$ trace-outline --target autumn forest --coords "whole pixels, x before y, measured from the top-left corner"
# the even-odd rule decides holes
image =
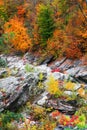
[[[68,0],[70,1],[64,0],[35,0],[19,0],[21,1],[13,0],[1,0],[0,3],[0,52],[5,51],[7,50],[12,52],[17,51],[23,52],[23,53],[27,51],[36,51],[38,50],[48,54],[49,52],[53,54],[55,56],[60,57],[65,56],[71,58],[79,58],[83,55],[86,55],[87,51],[87,1],[85,0]],[[4,50],[4,47],[6,47],[6,50]]]
[[[0,0],[0,130],[87,130],[87,0]]]

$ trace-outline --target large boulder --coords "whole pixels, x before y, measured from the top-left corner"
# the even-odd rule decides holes
[[[41,93],[42,92],[38,89],[37,84],[39,79],[37,75],[35,74],[29,74],[23,79],[21,76],[20,78],[18,77],[10,76],[3,79],[0,79],[0,111],[2,111],[6,109],[15,110],[17,110],[20,106],[24,104],[32,97]]]
[[[18,108],[24,104],[29,100],[31,100],[31,98],[35,98],[33,97],[40,94],[44,91],[43,90],[38,88],[38,82],[42,82],[46,79],[47,73],[47,71],[46,66],[38,66],[34,68],[33,66],[28,63],[30,62],[27,58],[26,60],[26,64],[25,63],[24,56],[23,58],[15,56],[0,56],[5,59],[6,59],[7,63],[7,67],[5,68],[0,68],[0,112],[1,112],[7,109],[14,111],[18,109]],[[30,68],[31,65],[34,69],[34,71],[30,71],[26,72],[26,65],[27,64],[28,64]],[[43,75],[43,79],[44,80],[40,81],[40,73],[44,74]]]

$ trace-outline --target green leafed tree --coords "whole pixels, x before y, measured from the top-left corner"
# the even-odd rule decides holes
[[[53,13],[50,7],[51,6],[45,6],[44,4],[40,4],[42,5],[39,5],[39,8],[37,21],[39,29],[39,33],[41,38],[42,45],[46,46],[46,42],[53,34],[53,32],[55,28],[54,21],[52,13],[53,15]]]

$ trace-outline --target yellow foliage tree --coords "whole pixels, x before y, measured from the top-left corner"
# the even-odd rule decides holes
[[[48,80],[47,85],[47,91],[51,94],[56,95],[57,93],[58,96],[62,95],[62,93],[59,87],[59,84],[57,80],[55,80],[55,78],[51,75]]]
[[[81,87],[78,91],[78,93],[81,97],[85,97],[85,90],[82,88]]]
[[[73,83],[70,81],[66,83],[65,86],[66,89],[69,90],[73,91],[75,88],[75,83]]]
[[[27,30],[24,26],[22,21],[21,21],[15,16],[14,18],[9,20],[9,22],[6,22],[4,26],[4,30],[5,34],[8,33],[12,33],[10,32],[14,33],[14,37],[10,38],[9,40],[12,44],[15,50],[16,49],[18,51],[24,52],[29,49],[31,49],[32,46],[30,37],[28,36],[27,31]]]

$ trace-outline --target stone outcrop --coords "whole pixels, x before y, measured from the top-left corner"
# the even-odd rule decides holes
[[[70,80],[74,82],[79,82],[79,84],[77,84],[76,88],[77,90],[80,86],[80,83],[85,83],[85,87],[87,87],[87,65],[83,65],[81,60],[75,60],[77,61],[70,60],[65,58],[60,61],[55,62],[53,63],[49,66],[47,66],[50,61],[54,57],[50,56],[48,60],[47,59],[43,60],[42,65],[40,65],[36,66],[39,60],[38,57],[35,57],[31,54],[27,53],[22,57],[14,56],[9,56],[1,55],[0,58],[4,59],[6,66],[1,65],[0,72],[0,112],[1,112],[7,109],[14,111],[18,109],[19,107],[23,105],[29,100],[39,95],[41,95],[37,101],[34,101],[38,103],[37,104],[42,106],[47,103],[48,98],[47,94],[49,93],[44,92],[44,89],[39,89],[38,87],[38,83],[40,82],[44,82],[44,87],[45,86],[45,82],[44,81],[48,78],[51,73],[54,77],[54,78],[58,80],[58,79],[63,81],[64,80]],[[62,102],[62,104],[61,101],[56,103],[58,104],[55,106],[52,101],[50,104],[50,106],[54,106],[54,109],[56,109],[56,107],[60,108],[61,111],[64,111],[65,106],[66,108],[67,113],[70,112],[74,113],[75,111],[75,107],[70,104]],[[53,74],[52,71],[54,69],[57,68],[57,70]],[[40,74],[43,74],[43,79],[40,79]],[[65,92],[65,93],[70,94],[71,92],[67,91],[69,92]],[[48,107],[49,105],[50,99],[48,102]]]
[[[29,100],[35,96],[38,95],[44,91],[38,88],[39,76],[40,73],[43,73],[43,81],[45,80],[46,76],[47,70],[46,68],[40,66],[39,68],[39,66],[34,69],[34,72],[30,71],[31,72],[26,72],[25,66],[26,66],[25,62],[24,57],[22,58],[14,56],[2,56],[2,58],[6,59],[7,63],[7,67],[5,68],[0,68],[0,112],[5,110],[8,109],[14,111],[18,109],[18,108],[24,104]],[[30,61],[26,59],[26,63],[29,64],[30,62]],[[45,78],[44,77],[45,75]]]
[[[52,65],[51,66],[52,69],[57,68],[61,69],[60,70],[60,72],[65,73],[69,75],[75,79],[73,80],[77,80],[75,81],[82,83],[87,83],[87,63],[86,65],[82,59],[80,60],[74,60],[63,58],[65,59],[56,62]]]

